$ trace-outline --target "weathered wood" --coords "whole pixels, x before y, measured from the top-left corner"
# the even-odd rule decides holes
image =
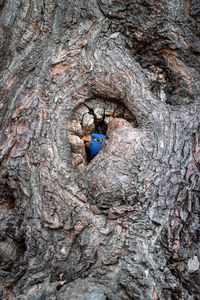
[[[199,12],[198,1],[139,1],[89,0],[85,1],[47,0],[40,1],[9,0],[0,2],[1,39],[0,44],[1,90],[0,133],[0,205],[1,209],[0,224],[0,294],[3,299],[75,299],[117,300],[124,299],[199,299],[199,194],[200,135],[199,128],[200,119],[199,92]],[[78,107],[92,99],[98,99],[117,103],[130,111],[136,120],[137,126],[133,126],[123,117],[113,119],[109,124],[103,149],[88,165],[85,170],[79,171],[73,167],[71,150],[67,135],[68,125]]]

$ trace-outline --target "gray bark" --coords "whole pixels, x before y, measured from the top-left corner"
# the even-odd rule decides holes
[[[46,0],[40,1],[9,0],[0,2],[1,44],[0,59],[1,75],[0,84],[1,88],[0,183],[0,294],[3,299],[68,299],[72,300],[185,299],[200,299],[199,240],[200,155],[199,60],[199,44],[200,20],[198,0],[167,1],[93,0],[82,1]],[[135,127],[124,117],[115,118],[109,123],[102,151],[81,170],[73,167],[72,148],[67,133],[67,124],[71,122],[76,111],[83,103],[90,103],[92,98],[98,102],[115,103],[128,110],[136,120]]]

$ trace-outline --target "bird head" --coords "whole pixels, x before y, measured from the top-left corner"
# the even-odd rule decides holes
[[[105,135],[101,134],[89,134],[91,135],[83,136],[82,138],[84,141],[85,142],[85,146],[89,148],[90,155],[93,157],[97,155],[101,149],[103,144],[104,138],[105,140]]]

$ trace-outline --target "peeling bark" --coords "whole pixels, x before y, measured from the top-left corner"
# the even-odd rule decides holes
[[[96,0],[80,1],[47,0],[39,1],[0,1],[1,25],[0,56],[1,79],[0,146],[0,204],[1,208],[0,223],[0,298],[5,299],[75,299],[119,300],[138,299],[199,299],[199,196],[200,133],[199,78],[199,14],[197,1],[113,1]],[[100,153],[81,171],[74,167],[74,155],[67,132],[77,110],[86,103],[91,103],[95,98],[98,103],[114,103],[130,112],[136,121],[137,127],[127,121],[125,115],[121,115],[109,122],[104,145]]]

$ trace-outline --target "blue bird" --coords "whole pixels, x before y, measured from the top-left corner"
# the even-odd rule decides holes
[[[85,146],[89,148],[89,151],[92,158],[97,155],[102,148],[103,142],[105,138],[105,135],[101,134],[90,134],[92,135],[83,136],[82,139],[84,140],[85,144]]]

